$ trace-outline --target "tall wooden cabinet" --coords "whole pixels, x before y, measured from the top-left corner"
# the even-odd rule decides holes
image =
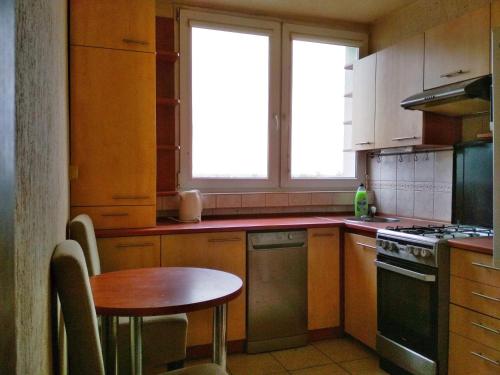
[[[71,203],[72,216],[81,213],[88,213],[92,218],[97,229],[155,226],[156,221],[156,154],[155,107],[156,99],[154,37],[155,18],[153,0],[120,1],[103,0],[99,1],[85,1],[73,0],[70,5],[71,21],[70,73],[71,101]]]
[[[368,237],[350,233],[346,233],[344,246],[345,288],[345,331],[375,350],[377,327],[377,278],[375,262],[376,256],[375,238]]]
[[[179,266],[210,268],[232,273],[240,277],[245,283],[246,277],[246,239],[245,232],[222,232],[218,233],[183,234],[162,236],[161,245],[161,266]],[[188,335],[188,346],[204,345],[212,343],[212,309],[188,313],[189,324]],[[243,340],[246,336],[246,295],[245,288],[241,295],[228,304],[228,340]]]
[[[310,228],[308,231],[308,329],[313,330],[331,328],[340,326],[340,247],[339,228]]]

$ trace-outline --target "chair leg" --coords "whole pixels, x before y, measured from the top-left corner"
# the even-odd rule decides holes
[[[184,360],[179,360],[177,361],[171,362],[167,364],[167,371],[170,371],[184,368]]]

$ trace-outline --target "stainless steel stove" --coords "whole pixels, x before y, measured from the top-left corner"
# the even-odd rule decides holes
[[[447,374],[449,282],[449,239],[492,236],[492,230],[480,227],[460,225],[433,225],[431,226],[391,227],[377,231],[377,261],[378,318],[377,351],[381,357],[381,367],[392,374]]]

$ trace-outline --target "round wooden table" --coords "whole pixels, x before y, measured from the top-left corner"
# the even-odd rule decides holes
[[[118,328],[118,316],[130,316],[131,374],[142,375],[142,344],[141,333],[142,317],[146,316],[167,315],[194,311],[214,307],[213,344],[213,362],[226,368],[226,326],[227,302],[237,297],[242,291],[243,281],[238,277],[229,273],[210,269],[182,267],[158,267],[126,270],[106,273],[97,276],[91,277],[90,282],[97,315],[102,316],[101,333],[103,344],[103,352],[107,374],[118,374],[117,336]]]

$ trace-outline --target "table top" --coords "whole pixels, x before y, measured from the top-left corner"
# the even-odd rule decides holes
[[[147,316],[164,315],[195,311],[212,307],[223,304],[237,297],[242,291],[243,282],[240,278],[230,273],[211,269],[183,267],[157,267],[151,268],[132,269],[106,273],[91,277],[90,282],[97,315],[115,316]]]

